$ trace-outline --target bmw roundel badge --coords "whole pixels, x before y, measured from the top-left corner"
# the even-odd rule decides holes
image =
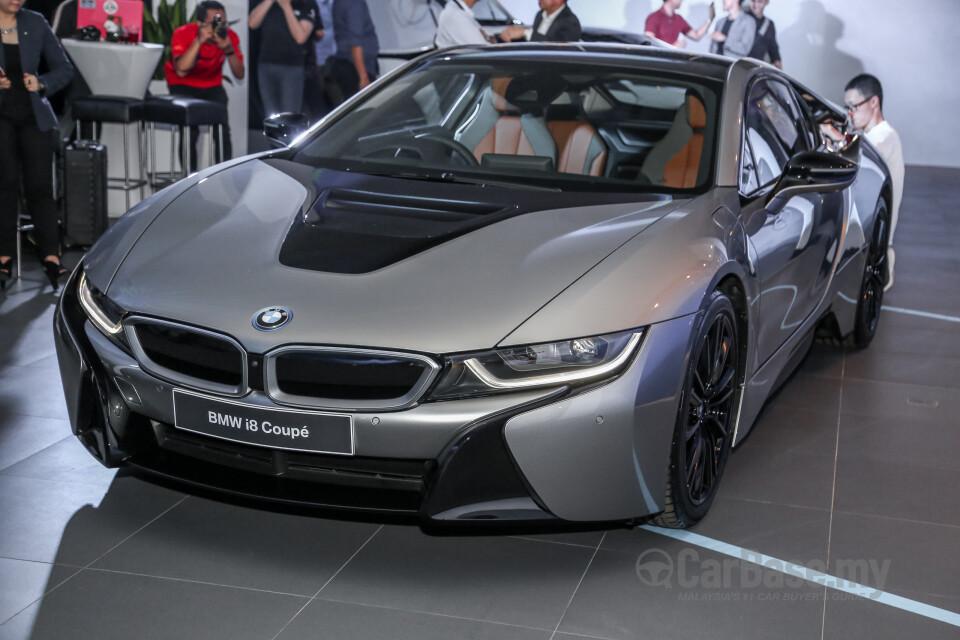
[[[286,308],[280,307],[268,307],[257,312],[253,318],[253,325],[257,330],[268,331],[277,329],[287,324],[292,318],[292,312]]]

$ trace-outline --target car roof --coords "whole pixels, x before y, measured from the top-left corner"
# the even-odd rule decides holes
[[[514,62],[528,60],[532,63],[549,60],[567,60],[572,63],[585,63],[641,66],[650,70],[694,75],[724,81],[734,60],[721,56],[664,49],[640,45],[627,45],[616,43],[535,43],[526,42],[508,44],[460,46],[448,48],[434,53],[427,58],[454,57],[464,60],[474,58],[487,60],[500,58]]]

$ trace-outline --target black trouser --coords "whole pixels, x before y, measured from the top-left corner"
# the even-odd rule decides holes
[[[208,100],[227,105],[227,95],[222,85],[208,88],[200,88],[183,85],[171,85],[169,88],[171,95],[175,95]],[[223,155],[220,154],[220,142],[216,135],[213,135],[216,153],[220,160],[228,160],[232,158],[232,146],[229,126],[226,122],[223,127]],[[199,127],[190,127],[190,172],[195,172],[197,168],[197,143],[199,136]],[[183,142],[181,138],[181,158]]]
[[[360,79],[353,62],[343,58],[332,57],[327,60],[325,68],[325,74],[330,86],[327,91],[328,97],[335,107],[344,101],[358,92]],[[368,69],[368,76],[371,83],[378,78],[376,74],[371,74]]]
[[[39,130],[32,117],[26,121],[12,120],[0,115],[0,194],[0,256],[13,256],[16,248],[16,232],[21,180],[22,176],[27,209],[34,225],[34,236],[41,257],[59,254],[59,233],[57,211],[53,188],[53,150],[54,132]]]

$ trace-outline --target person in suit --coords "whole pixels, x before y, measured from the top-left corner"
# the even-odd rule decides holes
[[[55,133],[58,129],[58,122],[47,96],[65,87],[73,76],[73,69],[52,29],[42,15],[22,8],[23,0],[0,0],[0,145],[0,272],[0,287],[4,287],[12,272],[11,265],[17,230],[18,206],[22,176],[27,207],[35,228],[35,237],[46,275],[55,289],[59,278],[67,273],[59,261],[59,234],[52,173]],[[41,63],[47,71],[40,74]]]
[[[537,13],[532,28],[516,26],[507,27],[498,36],[498,41],[509,42],[522,40],[535,41],[573,42],[581,40],[581,25],[578,18],[568,6],[566,0],[538,0],[541,11]]]

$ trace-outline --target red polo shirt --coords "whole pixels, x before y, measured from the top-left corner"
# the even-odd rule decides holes
[[[197,37],[198,29],[198,22],[192,22],[176,29],[173,34],[171,42],[171,59],[165,63],[164,68],[166,79],[168,85],[185,85],[200,88],[207,88],[222,85],[223,64],[226,58],[223,52],[216,44],[211,42],[201,45],[195,66],[182,78],[177,76],[173,64],[172,58],[180,56],[184,54]],[[238,35],[232,30],[228,30],[228,36],[236,55],[243,61]]]
[[[670,44],[675,43],[678,39],[680,34],[685,34],[692,29],[683,17],[676,13],[671,16],[667,14],[662,6],[661,9],[649,15],[647,18],[645,26],[645,32],[653,33],[656,37]]]

